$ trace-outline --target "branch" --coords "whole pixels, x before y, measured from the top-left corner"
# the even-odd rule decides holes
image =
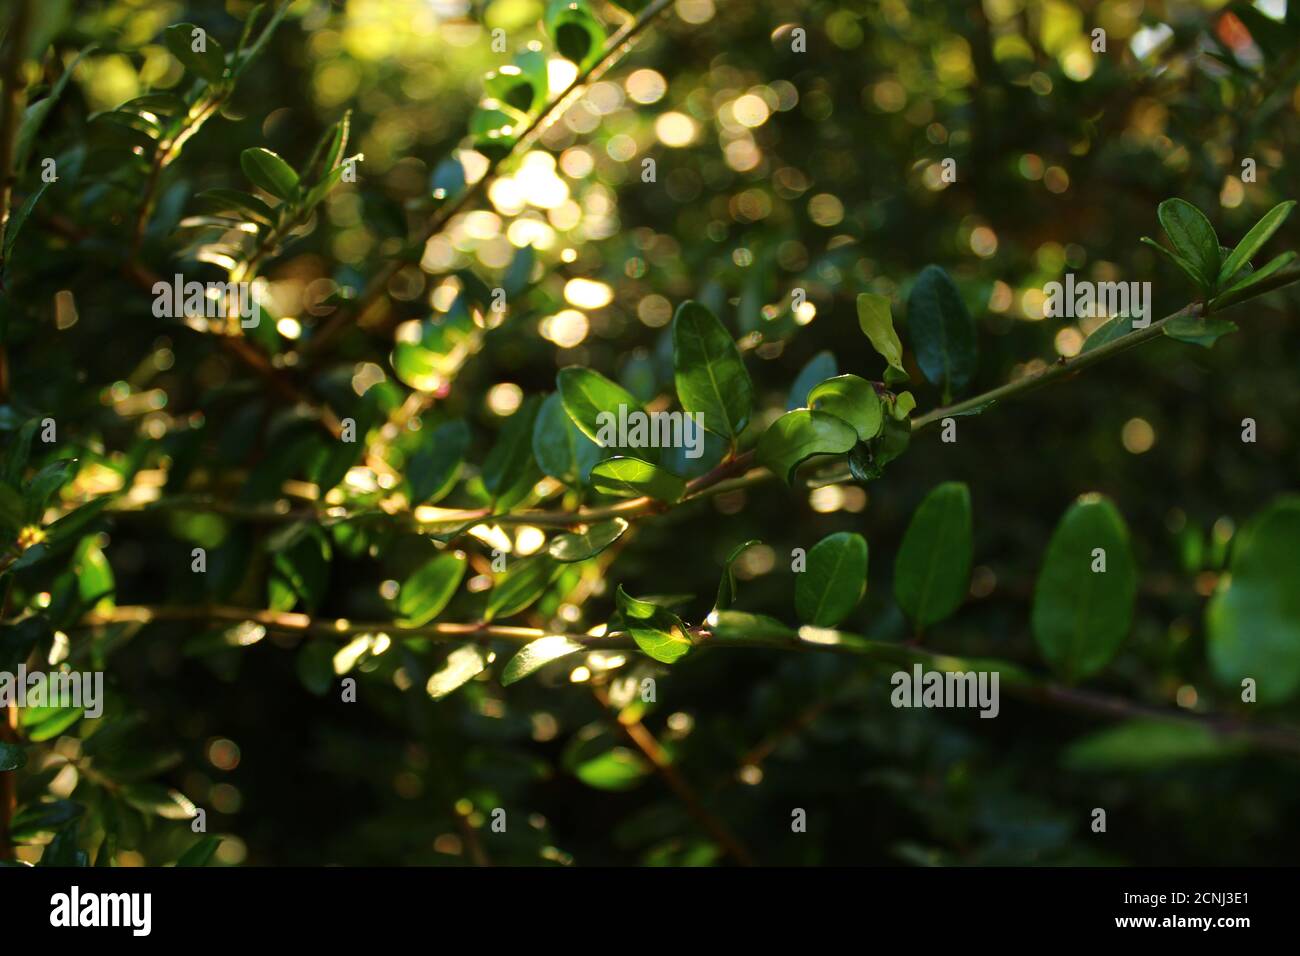
[[[515,141],[510,150],[490,162],[483,176],[463,190],[455,199],[445,204],[428,220],[419,234],[419,242],[423,244],[442,231],[453,217],[477,201],[496,178],[502,166],[516,155],[530,148],[548,127],[563,116],[589,83],[599,78],[631,50],[631,42],[672,5],[672,0],[653,0],[631,20],[610,35],[600,58],[591,66],[577,75],[570,85],[538,114]],[[407,263],[395,258],[369,282],[363,292],[350,307],[343,307],[301,346],[301,351],[308,354],[319,353],[352,321],[364,315],[375,302],[386,294],[388,284]]]
[[[1201,727],[1221,736],[1245,742],[1266,750],[1300,756],[1300,728],[1255,722],[1222,715],[1196,713],[1143,704],[1119,696],[1072,687],[1038,677],[1009,662],[985,658],[968,658],[824,628],[803,628],[787,637],[775,637],[770,633],[731,633],[721,638],[707,625],[690,630],[697,648],[746,648],[847,654],[893,668],[917,663],[941,671],[998,671],[1001,689],[1031,703],[1111,719],[1145,719]],[[318,619],[302,613],[227,606],[123,605],[83,615],[77,626],[87,628],[118,624],[147,624],[167,622],[219,621],[233,623],[253,622],[278,632],[341,637],[382,633],[398,637],[422,637],[442,642],[502,640],[521,646],[544,637],[561,636],[590,650],[639,650],[631,635],[616,631],[600,635],[497,624],[443,622],[411,627],[395,622],[356,622],[345,619]]]
[[[13,166],[17,132],[25,98],[25,86],[22,69],[32,11],[32,0],[16,0],[13,16],[8,32],[4,61],[0,68],[0,81],[3,85],[3,96],[0,100],[0,274],[5,264],[4,252],[16,175]]]

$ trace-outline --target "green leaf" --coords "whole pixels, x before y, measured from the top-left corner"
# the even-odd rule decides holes
[[[318,608],[328,583],[330,555],[329,541],[317,528],[307,528],[289,547],[275,551],[272,563],[272,573],[268,583],[268,601],[271,608],[277,610],[291,610],[296,606],[301,606],[311,614]]]
[[[875,349],[888,362],[884,379],[887,384],[908,382],[909,376],[903,365],[903,349],[892,319],[891,303],[889,297],[872,293],[859,293],[856,302],[860,327]]]
[[[420,445],[411,458],[406,472],[410,490],[410,502],[414,505],[436,502],[450,492],[459,474],[470,439],[470,433],[465,421],[456,420],[421,433]]]
[[[453,692],[483,671],[487,667],[488,659],[484,651],[474,644],[466,644],[453,650],[446,659],[442,667],[430,677],[426,685],[426,692],[431,699],[439,700]]]
[[[42,182],[27,198],[19,209],[11,216],[4,242],[4,253],[6,258],[11,255],[16,245],[18,236],[22,228],[42,196],[51,184]]]
[[[336,677],[333,666],[335,648],[323,639],[309,639],[303,643],[297,654],[295,665],[298,678],[308,692],[318,697],[325,695],[333,684]]]
[[[578,485],[586,482],[592,468],[606,453],[577,427],[566,412],[559,392],[554,392],[545,399],[535,421],[532,442],[534,457],[544,473],[569,485]]]
[[[640,649],[648,656],[663,663],[671,664],[689,652],[693,646],[685,625],[676,614],[649,601],[630,597],[619,584],[616,593],[616,604],[624,619],[627,629]]]
[[[1276,705],[1292,698],[1300,687],[1300,539],[1300,496],[1290,495],[1279,498],[1245,524],[1233,539],[1230,567],[1207,606],[1205,619],[1209,660],[1215,674],[1224,684],[1240,688],[1243,679],[1254,679],[1259,702]]]
[[[819,627],[834,627],[843,621],[857,606],[866,590],[868,557],[868,544],[861,535],[849,532],[839,532],[827,536],[807,552],[807,569],[797,574],[795,594],[796,612],[801,621]]]
[[[413,627],[422,626],[440,614],[454,595],[461,582],[466,568],[467,560],[463,554],[458,552],[440,554],[419,567],[401,585],[397,602],[397,608],[402,624]]]
[[[236,213],[241,217],[262,225],[271,226],[275,223],[276,214],[268,205],[254,194],[232,189],[218,188],[204,191],[195,196],[195,202],[204,211],[217,215]]]
[[[737,590],[733,567],[735,562],[743,552],[752,547],[761,543],[758,539],[752,539],[737,546],[728,556],[724,563],[723,574],[720,581],[714,606],[716,610],[724,610],[728,608],[734,603]]]
[[[584,650],[582,645],[562,635],[548,635],[524,645],[509,661],[501,674],[500,682],[504,687],[525,678],[551,662]]]
[[[272,151],[260,147],[245,149],[240,155],[240,162],[245,175],[258,187],[286,202],[295,202],[299,194],[299,177],[289,164]]]
[[[621,791],[633,788],[650,772],[650,765],[636,753],[625,747],[615,747],[602,754],[585,761],[575,767],[573,773],[584,783],[599,790]]]
[[[680,499],[686,488],[686,481],[659,467],[635,458],[616,457],[601,462],[592,469],[590,479],[592,488],[599,493],[623,497],[649,496],[658,500],[671,503]]]
[[[529,397],[514,414],[507,418],[496,442],[481,467],[484,486],[497,502],[498,511],[506,508],[499,499],[524,485],[523,492],[527,493],[541,476],[533,457],[532,442],[534,427],[541,404],[540,396]],[[522,495],[510,496],[519,499]]]
[[[1225,260],[1218,274],[1218,286],[1228,282],[1245,266],[1276,231],[1290,214],[1296,205],[1295,201],[1285,201],[1275,206],[1256,223]]]
[[[41,833],[53,832],[81,816],[86,811],[84,806],[68,799],[30,803],[20,809],[11,820],[10,837],[13,842],[26,842]]]
[[[544,19],[544,27],[561,56],[577,64],[581,71],[594,65],[601,57],[606,39],[604,30],[594,16],[586,0],[549,0]]]
[[[194,817],[196,809],[195,804],[179,791],[156,783],[139,783],[126,785],[120,793],[128,804],[141,812],[172,820],[187,820]]]
[[[1099,495],[1081,497],[1066,513],[1052,536],[1036,585],[1032,613],[1032,627],[1036,641],[1049,664],[1067,680],[1074,681],[1089,676],[1104,667],[1119,649],[1131,626],[1137,587],[1136,569],[1125,524],[1112,503]]]
[[[25,497],[28,521],[38,521],[53,497],[71,476],[75,469],[77,458],[64,458],[51,462],[38,471],[26,488]]]
[[[786,406],[787,411],[807,407],[809,393],[815,385],[838,374],[838,367],[834,354],[829,351],[822,351],[813,356],[796,377],[791,387]]]
[[[703,415],[702,423],[705,429],[734,441],[749,421],[753,403],[753,391],[751,381],[735,342],[720,321],[705,306],[693,301],[685,301],[678,308],[672,324],[672,334],[676,387],[681,405],[687,413]]]
[[[606,450],[616,447],[614,443],[605,444],[601,442],[602,415],[610,415],[616,426],[621,405],[629,412],[641,410],[641,404],[625,389],[591,369],[570,365],[557,373],[557,386],[565,412],[578,429],[594,443]],[[609,425],[605,424],[607,438]]]
[[[1213,287],[1220,270],[1220,245],[1212,225],[1202,212],[1192,204],[1181,199],[1175,198],[1163,201],[1158,208],[1158,218],[1178,256],[1192,268],[1203,291],[1208,293]]]
[[[835,416],[853,426],[860,441],[866,441],[877,436],[883,427],[883,411],[881,401],[875,388],[870,382],[856,375],[846,374],[829,379],[814,387],[808,394],[808,408]]]
[[[27,756],[25,750],[17,744],[6,741],[0,741],[0,772],[14,771],[23,767],[27,762]]]
[[[587,560],[598,555],[620,538],[630,526],[626,519],[617,517],[610,520],[590,525],[581,533],[576,532],[558,535],[549,543],[548,554],[559,562],[570,563]]]
[[[31,149],[35,143],[37,133],[56,105],[81,62],[85,57],[96,49],[93,44],[80,51],[73,61],[59,76],[46,96],[28,106],[25,111],[19,127],[14,154],[13,165],[14,169],[20,171],[24,169]]]
[[[1132,317],[1126,315],[1111,318],[1091,333],[1085,341],[1079,354],[1084,354],[1096,348],[1123,337],[1132,331]]]
[[[191,72],[210,83],[219,83],[224,75],[226,65],[224,48],[214,36],[191,23],[178,23],[164,29],[164,42],[169,51]],[[203,51],[194,50],[200,35],[203,41]]]
[[[904,612],[917,628],[927,628],[951,615],[963,601],[967,593],[973,557],[971,501],[968,486],[959,482],[945,482],[934,489],[925,497],[913,515],[895,558],[894,594]]]
[[[1153,720],[1135,719],[1091,734],[1070,744],[1061,758],[1064,768],[1078,772],[1128,771],[1146,773],[1194,762],[1220,759],[1240,753],[1243,749],[1240,743],[1226,739],[1204,726],[1188,722],[1177,723]]]
[[[204,867],[211,861],[220,845],[223,841],[221,837],[213,836],[204,836],[178,859],[176,867]]]
[[[973,377],[977,364],[977,345],[975,324],[954,282],[941,267],[930,265],[923,269],[912,288],[908,302],[908,326],[918,365],[931,383],[942,388],[945,403],[965,387]]]
[[[742,643],[787,648],[797,641],[798,633],[777,620],[768,616],[730,610],[719,610],[708,619],[713,641]]]
[[[1206,288],[1205,278],[1200,274],[1197,267],[1192,263],[1168,249],[1149,237],[1140,238],[1141,243],[1151,246],[1176,265],[1203,293]]]
[[[1243,272],[1233,284],[1213,299],[1210,309],[1219,309],[1248,297],[1249,290],[1274,275],[1297,258],[1297,252],[1289,251],[1279,255],[1259,269],[1249,273]],[[1294,276],[1289,281],[1296,281]]]
[[[1176,340],[1208,348],[1212,348],[1219,338],[1237,330],[1237,325],[1231,321],[1209,317],[1188,315],[1172,319],[1163,326],[1163,334]]]
[[[792,482],[795,470],[800,463],[815,455],[824,454],[842,454],[851,450],[858,442],[857,433],[851,425],[836,417],[823,412],[799,409],[785,414],[772,423],[759,440],[756,451],[757,461],[769,468],[788,484]]]
[[[541,597],[562,567],[547,555],[541,554],[525,558],[506,571],[490,592],[485,615],[485,621],[512,616],[524,610]]]

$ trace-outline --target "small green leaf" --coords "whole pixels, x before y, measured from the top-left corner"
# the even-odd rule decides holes
[[[422,626],[440,614],[454,595],[463,577],[467,562],[465,556],[457,552],[440,554],[419,567],[401,584],[396,607],[403,625],[414,627]]]
[[[893,324],[890,297],[871,293],[859,293],[856,302],[860,327],[875,349],[888,362],[884,379],[887,384],[907,382],[910,378],[903,365],[903,347]]]
[[[591,487],[599,493],[623,497],[649,496],[658,500],[671,503],[680,499],[685,490],[686,481],[659,467],[635,458],[616,457],[601,462],[592,469],[590,479]]]
[[[77,458],[64,458],[51,462],[39,470],[28,485],[25,491],[27,521],[38,521],[53,498],[74,472]]]
[[[807,568],[797,574],[795,594],[796,611],[800,620],[818,627],[834,627],[843,621],[856,607],[866,591],[868,555],[867,542],[861,535],[849,532],[839,532],[825,537],[807,552]]]
[[[858,442],[857,433],[851,425],[836,417],[823,412],[799,409],[785,414],[772,423],[759,440],[756,451],[757,461],[769,468],[788,484],[792,482],[795,470],[800,463],[815,455],[848,453]]]
[[[178,860],[176,864],[177,867],[202,867],[207,865],[214,856],[222,841],[222,837],[212,836],[205,836],[185,852]]]
[[[329,540],[315,527],[304,529],[291,546],[277,550],[272,560],[272,573],[268,582],[268,601],[271,608],[277,610],[291,610],[298,605],[313,613],[319,606],[328,583],[330,552]]]
[[[1278,705],[1292,698],[1300,688],[1300,541],[1300,496],[1290,495],[1279,498],[1245,524],[1234,537],[1230,567],[1207,606],[1205,616],[1209,660],[1215,674],[1223,684],[1239,689],[1246,678],[1254,680],[1259,702]]]
[[[799,633],[773,618],[759,614],[720,609],[708,619],[712,640],[777,647],[789,647],[797,641]]]
[[[601,57],[606,39],[605,33],[592,12],[586,0],[549,0],[544,19],[544,27],[560,54],[565,58],[577,64],[581,71],[594,65]]]
[[[590,525],[581,533],[576,532],[558,535],[549,544],[548,553],[558,561],[566,563],[584,561],[598,555],[620,538],[628,530],[629,522],[625,519],[617,517],[610,520]]]
[[[164,42],[169,51],[191,72],[210,83],[220,83],[225,71],[225,51],[219,41],[207,31],[190,23],[178,23],[164,29]],[[203,47],[196,51],[195,46]]]
[[[1165,335],[1176,340],[1191,344],[1199,345],[1205,348],[1212,348],[1219,338],[1237,330],[1237,325],[1231,321],[1209,317],[1188,315],[1172,319],[1162,327]]]
[[[1137,589],[1136,568],[1123,519],[1110,501],[1095,494],[1080,499],[1066,512],[1051,539],[1035,588],[1032,615],[1033,634],[1044,656],[1054,670],[1071,682],[1088,676],[1103,668],[1118,650],[1130,630]]]
[[[750,417],[753,403],[753,391],[751,381],[735,342],[722,324],[705,306],[693,301],[686,301],[679,306],[672,324],[672,333],[676,387],[681,405],[686,412],[701,415],[704,428],[732,441],[742,432]]]
[[[1200,210],[1185,200],[1174,198],[1163,201],[1158,208],[1158,217],[1178,256],[1192,268],[1203,291],[1207,292],[1212,289],[1220,271],[1220,245],[1212,225]]]
[[[599,790],[621,791],[633,788],[650,772],[650,766],[636,753],[625,747],[614,747],[606,752],[583,762],[573,769],[575,776],[587,785]]]
[[[1248,297],[1250,289],[1268,279],[1295,260],[1297,256],[1297,252],[1289,251],[1279,255],[1258,270],[1239,273],[1236,281],[1228,288],[1215,297],[1210,306],[1212,310],[1219,309]],[[1297,279],[1293,276],[1289,281],[1293,282]]]
[[[1205,280],[1195,265],[1149,237],[1140,238],[1140,242],[1150,246],[1158,251],[1176,266],[1204,293],[1206,286]]]
[[[296,656],[296,670],[299,680],[308,691],[315,696],[323,696],[334,683],[335,675],[333,664],[335,648],[322,639],[309,639],[303,643]]]
[[[204,191],[195,196],[195,201],[204,211],[217,215],[235,213],[256,223],[268,226],[274,225],[275,212],[256,195],[233,189],[218,188]]]
[[[736,584],[733,567],[735,562],[743,552],[752,547],[761,543],[758,539],[752,539],[737,546],[728,556],[724,563],[723,574],[719,584],[714,607],[718,610],[724,610],[728,608],[734,603],[736,596]]]
[[[550,635],[533,641],[523,646],[509,661],[501,674],[500,681],[503,686],[507,686],[525,678],[551,662],[584,650],[582,645],[562,635]]]
[[[1256,223],[1225,260],[1218,274],[1218,284],[1221,286],[1228,282],[1245,266],[1276,231],[1290,214],[1296,205],[1295,201],[1285,201],[1275,206]]]
[[[963,601],[967,593],[973,556],[970,494],[967,485],[959,482],[947,482],[937,486],[922,501],[914,513],[903,538],[895,560],[894,594],[904,612],[917,628],[927,628],[951,615]]]
[[[956,286],[945,270],[930,264],[920,273],[910,293],[908,303],[908,326],[918,365],[928,380],[943,390],[945,403],[961,391],[973,378],[977,364],[977,345],[975,324]]]
[[[1084,354],[1096,348],[1123,337],[1132,331],[1132,316],[1118,316],[1110,319],[1091,333],[1085,341],[1079,354]]]
[[[606,453],[577,427],[565,411],[559,392],[554,392],[545,399],[535,421],[532,442],[534,457],[544,473],[569,485],[579,485],[586,482],[592,468]]]
[[[846,374],[829,379],[814,387],[808,394],[808,408],[835,416],[853,426],[861,442],[877,437],[883,427],[883,411],[881,401],[875,388],[870,382],[856,375]]]
[[[295,202],[299,194],[299,176],[283,159],[273,152],[261,147],[246,149],[240,155],[241,166],[246,176],[258,187],[286,202]]]
[[[642,651],[652,658],[663,663],[671,664],[689,652],[693,646],[685,625],[677,615],[647,600],[633,598],[619,585],[616,592],[616,604],[625,621],[627,630]]]
[[[485,616],[485,621],[512,616],[524,610],[543,595],[562,567],[548,555],[539,554],[521,560],[506,571],[490,591]]]
[[[421,433],[419,446],[411,458],[406,473],[410,489],[410,499],[413,506],[437,501],[449,493],[454,485],[470,441],[470,433],[465,421],[456,420]]]
[[[564,409],[579,430],[600,447],[608,450],[617,446],[614,442],[602,443],[602,428],[607,439],[610,434],[609,421],[618,422],[620,405],[629,413],[641,410],[641,404],[625,389],[591,369],[570,365],[557,373],[557,386]]]
[[[1151,720],[1135,719],[1091,734],[1070,744],[1062,756],[1062,766],[1074,772],[1098,772],[1125,771],[1147,773],[1195,762],[1220,759],[1241,753],[1243,749],[1240,744],[1216,734],[1208,727],[1188,722],[1177,723]]]
[[[426,685],[426,692],[431,699],[438,700],[450,694],[476,676],[486,668],[488,660],[484,651],[474,644],[467,644],[453,650],[448,656],[442,667],[430,677]]]

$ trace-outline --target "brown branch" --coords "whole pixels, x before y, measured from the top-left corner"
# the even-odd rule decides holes
[[[653,735],[639,719],[614,713],[614,721],[620,734],[640,751],[686,808],[687,812],[716,843],[741,866],[750,867],[757,865],[753,856],[721,819],[707,809],[694,789],[678,769]],[[598,702],[606,711],[611,711],[611,703],[605,688],[593,683],[590,689]]]

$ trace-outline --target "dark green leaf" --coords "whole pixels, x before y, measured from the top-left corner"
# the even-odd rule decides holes
[[[796,576],[795,601],[799,620],[819,627],[834,627],[843,621],[856,607],[866,591],[868,555],[867,542],[861,535],[849,532],[839,532],[825,537],[807,552],[807,568]]]
[[[421,433],[419,446],[411,459],[407,472],[412,506],[436,502],[450,492],[454,485],[470,441],[470,432],[464,421],[456,420]]]
[[[606,453],[580,430],[566,412],[559,392],[554,392],[545,399],[536,418],[532,439],[533,452],[537,462],[544,473],[569,485],[578,485],[586,482],[592,468]]]
[[[1123,518],[1107,499],[1094,495],[1082,498],[1068,510],[1052,536],[1035,589],[1032,616],[1033,634],[1047,662],[1070,682],[1086,677],[1103,668],[1119,649],[1131,626],[1137,587],[1136,569]]]
[[[530,489],[540,475],[533,458],[532,443],[535,424],[541,404],[540,396],[529,396],[514,414],[507,418],[495,444],[482,465],[482,474],[484,486],[496,499],[525,481]]]
[[[975,324],[954,282],[942,268],[931,264],[923,269],[912,288],[908,302],[908,326],[918,365],[929,381],[943,390],[945,403],[964,388],[973,377],[977,364],[977,345]]]
[[[969,490],[963,482],[946,482],[933,489],[918,506],[905,533],[895,560],[894,592],[900,606],[917,628],[926,628],[950,616],[962,602],[967,593],[973,556],[971,507]]]
[[[1275,206],[1257,222],[1224,261],[1218,275],[1218,284],[1222,285],[1228,282],[1245,266],[1276,231],[1290,214],[1296,205],[1295,201],[1285,201]]]
[[[213,858],[222,841],[222,837],[214,836],[205,836],[183,853],[176,863],[176,867],[202,867],[207,865]]]
[[[615,442],[601,443],[603,426],[605,438],[609,438],[610,415],[616,427],[621,405],[628,413],[641,410],[641,404],[625,389],[591,369],[570,365],[557,373],[557,385],[563,406],[570,419],[588,438],[602,448],[609,449],[617,447]]]
[[[1166,336],[1186,343],[1199,345],[1206,348],[1212,348],[1219,338],[1237,330],[1236,324],[1227,320],[1201,316],[1180,316],[1169,321],[1163,327],[1163,331]]]
[[[735,342],[720,321],[705,306],[693,301],[686,301],[678,308],[672,324],[676,386],[680,402],[685,412],[703,415],[702,424],[708,431],[733,440],[742,432],[750,417],[753,403],[752,383]]]
[[[1240,744],[1219,736],[1207,727],[1189,722],[1178,723],[1140,719],[1129,721],[1091,734],[1070,744],[1063,754],[1062,763],[1067,769],[1078,772],[1130,771],[1143,773],[1154,772],[1189,763],[1220,759],[1242,752]]]
[[[509,617],[522,611],[541,597],[562,567],[548,555],[541,554],[523,559],[508,570],[490,591],[485,617],[486,621]]]
[[[294,202],[299,196],[299,178],[296,172],[278,155],[264,148],[250,148],[243,151],[240,155],[241,166],[246,176],[258,187],[286,202]]]
[[[1233,539],[1230,568],[1206,608],[1205,619],[1209,657],[1214,673],[1224,683],[1238,688],[1246,677],[1255,681],[1258,701],[1276,705],[1292,698],[1300,687],[1300,550],[1300,496],[1290,495],[1278,499],[1246,523]]]
[[[1178,256],[1191,266],[1198,278],[1198,282],[1204,291],[1212,289],[1220,271],[1220,245],[1212,225],[1202,212],[1193,205],[1181,199],[1174,198],[1163,201],[1158,208],[1158,218]]]
[[[188,70],[210,83],[217,83],[222,79],[225,69],[225,57],[224,48],[214,36],[191,23],[179,23],[167,27],[164,32],[164,42],[168,49]],[[203,50],[194,50],[201,36]]]
[[[647,600],[630,597],[619,584],[616,594],[616,604],[625,622],[627,630],[642,651],[652,658],[663,663],[671,664],[689,652],[693,646],[685,625],[676,614]]]
[[[440,554],[419,567],[401,586],[397,603],[397,609],[402,623],[407,626],[419,627],[432,620],[443,610],[454,595],[463,577],[466,566],[466,557],[458,552]]]

